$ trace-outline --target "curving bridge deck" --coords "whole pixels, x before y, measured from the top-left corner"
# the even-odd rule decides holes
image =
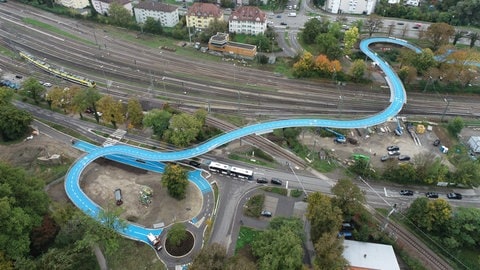
[[[96,218],[101,208],[82,191],[79,182],[82,171],[97,158],[104,157],[133,166],[162,173],[164,166],[160,161],[171,161],[187,159],[206,153],[222,145],[245,136],[249,135],[269,132],[274,129],[292,127],[325,127],[346,129],[357,128],[365,128],[383,123],[395,116],[400,112],[407,100],[405,89],[399,78],[392,68],[374,52],[369,49],[369,45],[375,43],[390,43],[400,45],[411,49],[419,53],[420,49],[400,39],[383,37],[375,37],[362,40],[359,48],[378,65],[385,74],[391,93],[389,106],[379,113],[369,117],[355,120],[340,120],[318,119],[314,118],[283,120],[261,123],[244,127],[215,138],[193,148],[172,152],[156,152],[125,145],[119,145],[104,147],[96,147],[82,142],[76,143],[76,146],[89,153],[77,160],[67,173],[65,183],[65,188],[67,195],[74,204],[88,215]],[[150,244],[147,238],[148,233],[161,234],[163,229],[152,229],[129,223],[126,229],[118,232],[128,238]],[[212,191],[211,187],[201,176],[199,172],[191,172],[188,179],[195,183],[204,194]]]

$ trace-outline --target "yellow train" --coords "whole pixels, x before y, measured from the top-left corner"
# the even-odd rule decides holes
[[[64,79],[71,82],[75,83],[92,88],[96,87],[96,83],[92,80],[79,76],[77,76],[67,72],[61,71],[51,66],[43,61],[34,58],[34,57],[27,53],[23,52],[19,52],[19,55],[23,58],[30,62],[41,69],[51,74]]]

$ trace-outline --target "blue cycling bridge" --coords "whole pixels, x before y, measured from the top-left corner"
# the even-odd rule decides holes
[[[119,145],[95,148],[88,148],[88,153],[77,160],[67,173],[65,181],[65,188],[67,195],[74,204],[88,215],[97,218],[101,208],[86,195],[82,190],[79,183],[82,171],[93,161],[101,157],[118,157],[117,161],[123,160],[130,165],[142,168],[155,170],[161,161],[171,161],[187,159],[206,153],[222,145],[245,136],[255,134],[261,134],[273,131],[275,129],[293,127],[324,127],[345,129],[358,128],[364,128],[380,124],[397,115],[401,110],[407,99],[404,87],[399,78],[392,68],[374,52],[369,49],[369,45],[375,43],[388,43],[400,45],[411,49],[419,53],[420,49],[400,39],[383,37],[375,37],[362,40],[359,48],[370,58],[376,62],[385,75],[386,80],[391,92],[389,106],[379,113],[369,117],[353,120],[340,120],[318,119],[313,118],[305,119],[280,120],[256,124],[244,127],[215,138],[193,148],[172,152],[156,152],[125,145]],[[162,229],[150,229],[135,224],[129,223],[125,229],[117,231],[123,236],[149,244],[147,236],[150,232],[156,235],[161,234]],[[138,159],[145,161],[152,166],[148,167],[143,163],[131,162]],[[203,192],[208,192],[208,188],[200,188]]]

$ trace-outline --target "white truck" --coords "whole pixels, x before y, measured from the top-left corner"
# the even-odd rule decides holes
[[[288,17],[295,17],[298,15],[294,12],[290,12],[288,15]]]
[[[161,242],[160,240],[159,237],[156,237],[151,233],[150,232],[147,236],[147,237],[150,242],[155,248],[158,252],[159,251],[164,247],[161,245],[160,246]]]

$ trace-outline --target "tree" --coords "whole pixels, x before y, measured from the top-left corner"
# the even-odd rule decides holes
[[[167,187],[169,195],[179,200],[185,198],[186,194],[186,190],[189,184],[186,171],[179,165],[170,164],[166,166],[164,174],[162,176],[162,184]]]
[[[6,87],[0,87],[0,107],[6,106],[11,104],[12,99],[14,95],[14,91]]]
[[[306,216],[311,223],[311,236],[312,242],[316,243],[323,233],[337,233],[342,224],[343,218],[341,209],[331,203],[331,198],[318,192],[308,195],[308,204]]]
[[[50,215],[44,215],[41,225],[33,228],[30,236],[31,240],[31,247],[30,254],[35,257],[39,256],[40,254],[45,253],[53,242],[60,228],[59,226]]]
[[[299,235],[303,227],[300,221],[294,221],[296,218],[282,218],[278,221],[274,220],[279,218],[274,218],[272,221],[275,227],[270,226],[256,237],[252,243],[252,252],[258,259],[259,269],[291,269],[293,270],[302,268],[302,260],[303,256],[302,239]]]
[[[33,99],[36,104],[39,104],[40,101],[42,96],[45,92],[46,91],[45,87],[38,82],[39,81],[32,77],[30,77],[22,83],[22,92],[27,96]]]
[[[209,26],[201,32],[200,37],[201,42],[206,43],[209,41],[210,37],[215,35],[220,32],[221,33],[228,32],[228,21],[219,20],[215,18],[214,20],[210,22]]]
[[[353,63],[350,69],[350,75],[351,75],[354,82],[358,82],[362,80],[364,76],[367,69],[367,66],[364,60],[362,59],[356,59]]]
[[[450,220],[452,216],[452,209],[450,205],[443,199],[430,200],[424,197],[415,199],[408,209],[407,213],[407,217],[417,226],[430,232],[438,233],[446,230]]]
[[[470,40],[470,41],[469,45],[471,49],[472,48],[475,46],[475,42],[480,39],[480,33],[476,32],[473,32],[468,35],[468,36]]]
[[[154,133],[158,138],[162,138],[164,133],[168,128],[169,123],[172,116],[172,114],[165,110],[163,110],[153,109],[146,114],[143,119],[143,125],[146,127],[150,127],[152,128]]]
[[[186,226],[182,223],[175,223],[167,233],[167,240],[171,245],[178,246],[186,239],[187,235]]]
[[[335,185],[332,189],[332,193],[335,195],[332,200],[332,204],[340,208],[345,216],[351,216],[357,212],[361,208],[363,203],[365,203],[365,196],[361,189],[350,180],[348,179],[340,179]]]
[[[323,233],[319,239],[315,243],[315,250],[316,254],[314,264],[314,269],[317,270],[328,269],[337,270],[344,269],[348,262],[343,256],[343,241],[339,238],[336,237],[336,234],[330,233]]]
[[[121,101],[119,99],[118,101],[114,100],[112,96],[110,95],[104,95],[97,103],[98,109],[99,109],[103,112],[102,117],[105,122],[111,122],[114,128],[116,129],[117,127],[117,123],[119,124],[123,124],[125,120],[125,116],[124,107]]]
[[[433,184],[446,181],[446,177],[448,172],[448,167],[442,164],[441,158],[436,157],[434,153],[428,152],[424,152],[414,156],[413,161],[415,165],[416,178],[421,179],[425,183],[429,184]]]
[[[449,227],[448,232],[445,233],[445,237],[448,237],[454,239],[458,242],[458,246],[453,248],[461,247],[474,248],[480,244],[480,209],[471,207],[472,208],[458,207],[454,212],[452,220]]]
[[[436,65],[436,61],[433,53],[430,49],[426,48],[428,49],[424,49],[421,53],[415,54],[411,62],[412,66],[414,66],[419,74],[423,74],[425,72],[430,68]]]
[[[217,270],[221,270],[225,269],[225,266],[228,260],[227,254],[225,247],[216,242],[211,245],[203,248],[200,252],[194,259],[192,263],[189,267],[190,270],[201,270],[206,269]]]
[[[350,55],[354,46],[358,41],[359,35],[359,30],[357,27],[353,26],[345,32],[344,41],[344,52],[346,55]]]
[[[175,115],[171,118],[168,130],[164,134],[164,139],[179,147],[183,147],[188,146],[191,142],[195,140],[200,131],[202,127],[202,123],[198,119],[193,116],[186,113],[183,113]]]
[[[449,181],[457,184],[461,184],[467,186],[478,187],[480,184],[480,164],[474,161],[469,158],[465,158],[457,163],[456,169]]]
[[[383,18],[375,14],[371,14],[365,22],[364,26],[367,30],[369,35],[369,37],[371,37],[373,33],[378,32],[383,26]]]
[[[29,131],[29,127],[33,119],[32,115],[28,112],[23,110],[18,109],[12,105],[7,105],[5,106],[0,106],[0,134],[5,141],[9,141],[18,139],[25,135]]]
[[[322,77],[329,77],[333,75],[337,75],[337,72],[341,72],[342,68],[340,62],[337,60],[330,61],[327,57],[328,56],[324,55],[320,54],[315,60],[315,68],[318,74]]]
[[[340,48],[338,39],[332,34],[330,33],[331,32],[323,34],[319,34],[316,39],[316,42],[319,53],[322,54],[326,55],[329,59],[333,60],[338,59],[342,57],[343,53],[342,49]]]
[[[127,106],[127,114],[131,125],[135,127],[140,127],[142,124],[144,115],[143,114],[143,110],[142,106],[138,100],[139,99],[131,98],[133,99],[129,99]]]
[[[465,124],[462,118],[458,116],[451,120],[450,120],[447,126],[447,130],[449,131],[451,135],[457,137],[458,135],[461,131],[464,128]]]
[[[301,77],[311,77],[314,73],[314,65],[313,56],[310,52],[306,51],[308,52],[304,52],[300,59],[293,66],[293,75],[298,78]]]
[[[163,32],[163,28],[160,21],[155,19],[151,17],[147,17],[147,18],[144,24],[143,29],[146,32],[154,34],[162,34]]]
[[[113,1],[110,5],[108,10],[109,14],[109,20],[112,24],[123,27],[127,27],[131,25],[133,22],[133,18],[131,13],[119,3]]]
[[[452,44],[455,46],[460,39],[464,37],[464,32],[459,30],[455,31],[455,32],[453,36],[453,39]]]
[[[308,44],[313,44],[315,41],[317,36],[321,33],[322,25],[321,21],[316,18],[313,18],[309,20],[304,24],[304,28],[302,32],[302,36],[301,36],[304,42]]]
[[[88,108],[92,109],[95,118],[97,123],[99,123],[99,117],[97,112],[97,108],[96,104],[98,100],[100,100],[102,96],[99,91],[95,88],[87,88],[82,91],[80,91],[75,94],[73,98],[73,107],[75,111],[79,113],[79,114],[82,120],[83,119],[83,115],[82,113]]]
[[[454,35],[455,31],[454,27],[446,23],[432,23],[427,29],[426,35],[431,43],[432,45],[432,49],[435,51],[439,49],[442,45],[445,45],[449,43],[449,41],[450,37]]]

